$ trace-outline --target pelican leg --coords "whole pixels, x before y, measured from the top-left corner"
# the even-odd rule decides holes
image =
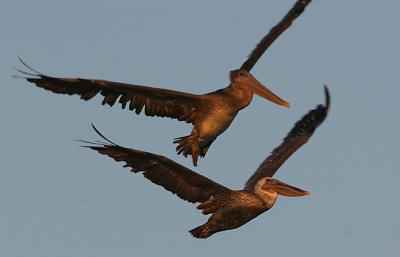
[[[172,142],[177,144],[176,149],[177,154],[181,154],[185,157],[189,156],[187,155],[192,155],[192,161],[194,166],[197,166],[198,158],[198,156],[203,157],[205,156],[210,146],[216,138],[210,140],[210,139],[205,137],[201,137],[198,132],[197,129],[193,129],[190,135],[188,136],[181,137],[173,139],[175,140]]]
[[[201,151],[200,156],[203,157],[205,156],[210,146],[214,141],[215,140],[212,140],[210,141],[202,147],[201,146]]]
[[[197,166],[198,157],[200,146],[198,141],[199,137],[197,130],[193,129],[191,134],[188,136],[181,137],[177,138],[175,138],[173,142],[177,144],[176,148],[177,154],[181,154],[185,157],[189,156],[187,155],[192,155],[192,161],[194,166]]]
[[[198,140],[194,140],[191,145],[191,149],[192,161],[194,166],[198,166],[197,165],[199,150],[199,145]]]

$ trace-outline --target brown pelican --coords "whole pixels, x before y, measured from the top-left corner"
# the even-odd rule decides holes
[[[40,87],[58,94],[79,95],[82,100],[89,100],[99,93],[104,96],[102,103],[112,106],[118,101],[123,109],[127,106],[138,114],[144,109],[145,115],[173,118],[195,125],[190,135],[177,138],[173,142],[178,144],[176,148],[177,154],[192,155],[193,164],[197,166],[198,155],[204,157],[209,147],[216,138],[227,129],[239,111],[249,105],[254,94],[264,98],[282,106],[289,107],[289,104],[269,90],[252,75],[250,71],[257,61],[278,36],[283,33],[304,10],[311,0],[299,0],[287,14],[259,43],[239,69],[230,72],[230,83],[228,87],[206,94],[198,95],[170,90],[139,85],[127,84],[103,80],[75,78],[61,78],[53,77],[37,72],[20,60],[32,72],[19,71],[28,76],[24,78]]]
[[[213,214],[205,224],[191,230],[190,233],[196,238],[206,238],[217,232],[236,228],[241,226],[271,208],[276,201],[278,195],[289,196],[304,196],[310,193],[284,183],[272,177],[282,164],[299,148],[308,141],[317,127],[324,121],[329,109],[329,92],[325,86],[325,93],[326,101],[325,105],[320,105],[310,111],[296,123],[294,127],[284,139],[282,144],[272,151],[269,157],[265,159],[246,183],[243,190],[231,190],[165,157],[151,153],[122,147],[110,141],[103,136],[94,128],[98,134],[104,138],[109,143],[93,143],[82,141],[91,144],[85,146],[97,151],[102,154],[107,155],[117,161],[125,162],[124,167],[130,167],[132,172],[143,172],[144,176],[152,182],[161,186],[179,197],[192,203],[201,203],[196,207],[202,210],[203,214]]]

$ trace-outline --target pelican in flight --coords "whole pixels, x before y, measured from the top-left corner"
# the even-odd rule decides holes
[[[289,107],[290,105],[268,89],[249,72],[260,57],[267,49],[292,23],[304,10],[311,0],[301,0],[296,2],[292,8],[286,15],[259,43],[239,69],[231,71],[229,75],[230,83],[227,87],[216,91],[200,95],[140,85],[135,85],[96,79],[64,78],[53,77],[37,72],[20,59],[21,63],[31,71],[28,72],[16,69],[29,77],[22,77],[37,86],[57,94],[79,95],[82,100],[89,100],[99,93],[104,97],[102,104],[112,106],[118,101],[123,109],[127,107],[138,114],[144,109],[144,113],[148,116],[169,117],[190,123],[194,126],[190,135],[177,138],[173,142],[177,144],[176,152],[185,156],[192,155],[193,164],[197,167],[198,156],[204,157],[210,146],[217,137],[227,129],[239,111],[249,105],[254,94],[280,105]]]
[[[142,172],[144,176],[152,182],[163,187],[184,200],[194,203],[200,203],[197,207],[205,215],[212,214],[208,221],[204,224],[191,230],[190,233],[197,238],[206,238],[217,232],[238,228],[272,207],[276,201],[278,195],[289,196],[304,196],[310,193],[282,182],[272,177],[282,164],[299,148],[308,141],[317,127],[323,122],[327,115],[329,108],[329,92],[325,86],[325,95],[326,101],[325,105],[320,105],[310,111],[296,123],[294,127],[284,139],[280,146],[274,149],[270,155],[265,159],[254,173],[248,180],[242,190],[232,190],[205,177],[165,157],[151,153],[122,147],[108,140],[94,127],[98,134],[109,143],[94,143],[83,141],[90,144],[85,146],[90,148],[110,157],[119,162],[125,162],[124,167],[129,167],[133,173]]]

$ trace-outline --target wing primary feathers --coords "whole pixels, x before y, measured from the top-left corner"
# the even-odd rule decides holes
[[[15,67],[12,67],[14,70],[26,75],[33,76],[39,77],[38,76],[40,75],[36,74],[30,73],[22,70]],[[15,75],[12,76],[16,78],[21,78],[28,79],[28,77],[24,77]]]
[[[145,178],[169,191],[182,199],[193,203],[206,201],[213,196],[224,196],[232,194],[231,190],[193,171],[163,156],[138,150],[126,148],[118,145],[110,141],[93,126],[97,134],[109,143],[94,143],[82,140],[78,140],[89,145],[82,146],[94,150],[101,154],[106,155],[118,162],[125,162],[124,167],[130,168],[133,173],[142,172]]]
[[[330,106],[330,96],[329,91],[327,86],[325,84],[324,88],[325,100],[325,105],[319,105],[314,109],[310,111],[305,115],[296,123],[294,127],[285,138],[284,140],[290,139],[292,136],[293,138],[295,134],[297,135],[301,135],[307,133],[311,134],[309,136],[310,138],[312,134],[315,130],[325,119],[328,113]]]
[[[92,128],[93,128],[98,135],[112,145],[117,146],[117,144],[115,144],[115,143],[111,141],[107,138],[95,127],[93,123],[91,123]],[[100,144],[102,143],[100,142],[99,142]]]
[[[325,101],[325,106],[327,110],[327,112],[329,112],[330,106],[330,95],[329,90],[327,85],[324,85]]]
[[[202,105],[202,96],[173,90],[140,85],[131,84],[95,79],[52,77],[39,72],[28,65],[25,61],[18,57],[23,66],[28,70],[12,68],[20,74],[12,77],[25,79],[29,82],[39,87],[57,94],[74,95],[79,95],[81,99],[87,101],[99,94],[103,97],[102,104],[105,105],[113,106],[118,102],[122,108],[129,106],[129,109],[137,114],[141,113],[144,108],[144,114],[149,116],[168,117],[194,124],[197,122]]]
[[[295,19],[302,14],[307,5],[312,1],[310,0],[298,0],[280,22],[275,25],[261,41],[257,44],[255,48],[248,57],[246,61],[242,64],[241,69],[248,71],[252,69],[258,60],[264,53],[283,32],[288,28],[289,28]]]
[[[76,139],[74,141],[82,143],[95,145],[102,146],[105,144],[101,142],[93,142],[84,140]],[[87,147],[87,145],[83,145],[80,147]]]
[[[258,168],[246,183],[244,189],[250,191],[252,191],[258,180],[264,177],[272,177],[285,161],[304,144],[306,143],[313,134],[315,130],[325,119],[328,113],[330,106],[330,94],[327,86],[324,87],[325,99],[325,105],[319,105],[314,109],[310,111],[300,119],[290,131],[279,146],[275,148],[269,156],[262,162]]]
[[[27,68],[32,71],[36,73],[37,74],[33,74],[26,72],[25,73],[24,71],[14,68],[18,71],[27,75],[38,76],[46,76],[43,73],[39,72],[31,67],[24,61],[23,61],[21,57],[17,55],[17,57],[22,64]]]
[[[100,141],[96,140],[95,142],[83,140],[77,139],[75,141],[87,144],[99,146],[103,147],[107,145],[107,143]],[[118,145],[110,140],[106,137],[95,127],[93,123],[91,123],[92,128],[93,128],[98,135],[109,143],[113,146],[118,146]],[[87,147],[91,148],[91,146],[85,145],[81,147]]]

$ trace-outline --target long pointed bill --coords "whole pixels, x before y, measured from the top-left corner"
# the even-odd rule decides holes
[[[309,192],[289,185],[279,181],[276,182],[278,183],[269,186],[269,188],[275,191],[280,195],[293,197],[300,196],[305,196],[310,194]]]
[[[290,104],[282,99],[276,95],[262,84],[257,80],[253,77],[251,80],[250,87],[253,92],[254,93],[259,96],[264,98],[277,104],[285,107],[290,108]]]

